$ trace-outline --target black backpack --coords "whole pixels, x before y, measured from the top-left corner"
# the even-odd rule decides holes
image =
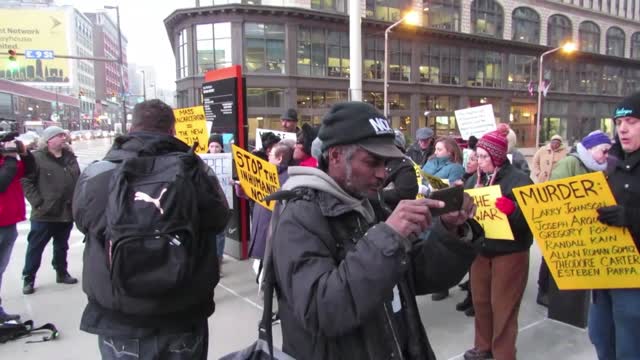
[[[50,332],[49,336],[44,336],[41,340],[31,341],[27,341],[27,343],[45,342],[47,341],[54,340],[60,335],[57,329],[52,323],[48,323],[34,329],[33,320],[29,320],[24,322],[17,322],[12,321],[0,323],[0,344],[6,343],[6,342],[30,336],[37,332],[45,331],[45,330]]]
[[[187,286],[193,286],[192,282],[202,254],[205,240],[198,230],[199,220],[197,202],[197,193],[194,182],[202,171],[197,156],[192,152],[184,153],[146,154],[142,151],[141,156],[124,160],[116,169],[111,177],[106,213],[107,226],[106,235],[107,256],[113,290],[127,297],[142,298],[153,298],[174,293]]]

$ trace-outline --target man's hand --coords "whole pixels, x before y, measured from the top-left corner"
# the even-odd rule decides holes
[[[456,227],[461,225],[468,220],[474,218],[477,208],[472,197],[469,194],[465,193],[463,195],[463,202],[462,206],[460,210],[441,215],[440,218],[443,224],[448,229],[452,229]]]
[[[413,234],[417,235],[423,232],[431,225],[432,219],[429,208],[442,208],[445,204],[441,201],[430,199],[419,199],[415,200],[404,200],[400,201],[395,209],[388,218],[385,223],[399,234],[406,238]]]
[[[603,223],[612,226],[623,227],[627,227],[631,225],[631,217],[629,213],[625,207],[618,205],[612,206],[604,207],[597,209],[598,215],[598,220]]]

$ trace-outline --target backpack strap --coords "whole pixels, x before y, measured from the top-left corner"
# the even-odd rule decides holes
[[[51,333],[47,336],[43,336],[40,340],[30,340],[25,343],[37,343],[50,341],[54,340],[59,337],[59,332],[54,324],[50,323],[47,323],[37,328],[33,328],[33,322],[30,320],[24,323],[29,324],[30,328],[29,329],[29,336],[36,332],[47,330]]]

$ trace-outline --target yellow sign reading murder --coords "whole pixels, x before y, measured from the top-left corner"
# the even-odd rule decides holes
[[[2,8],[0,12],[0,50],[1,54],[7,54],[9,50],[14,50],[18,53],[28,53],[39,50],[53,53],[53,58],[46,56],[28,59],[21,55],[17,56],[17,64],[10,66],[6,57],[0,57],[0,77],[8,80],[41,84],[52,84],[60,86],[68,86],[71,82],[70,60],[59,58],[55,55],[70,55],[69,48],[70,38],[69,34],[71,30],[69,26],[70,12],[56,8],[20,8],[14,9]]]
[[[496,185],[492,186],[465,190],[473,198],[477,208],[476,214],[474,219],[483,227],[486,237],[495,240],[514,240],[514,236],[508,221],[507,215],[499,211],[495,205],[497,199],[502,196],[500,186]]]
[[[277,169],[275,165],[261,159],[241,148],[232,144],[233,157],[237,174],[239,178],[241,187],[247,196],[269,210],[273,210],[276,201],[264,201],[265,197],[279,190],[280,186]]]
[[[196,107],[174,109],[174,113],[176,120],[175,127],[176,133],[176,137],[192,147],[195,142],[198,142],[198,146],[196,149],[196,153],[203,154],[208,152],[208,143],[209,135],[207,131],[204,109],[202,106],[194,106]]]
[[[598,172],[513,189],[514,193],[547,263],[549,269],[560,289],[587,289],[632,288],[640,287],[640,256],[631,236],[626,228],[609,226],[598,222],[597,208],[615,205],[615,200],[602,172]]]

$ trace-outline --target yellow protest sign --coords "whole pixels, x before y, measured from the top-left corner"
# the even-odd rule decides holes
[[[279,190],[280,186],[277,169],[275,165],[263,160],[241,148],[232,144],[233,157],[237,174],[240,180],[240,185],[247,196],[269,210],[273,210],[275,203],[274,201],[265,202],[263,199],[267,196]]]
[[[635,288],[640,287],[640,257],[631,236],[626,228],[606,226],[597,220],[597,209],[606,206],[615,205],[615,200],[602,172],[597,172],[513,189],[514,193],[547,263],[549,269],[560,289],[584,289]]]
[[[493,186],[464,190],[473,198],[477,208],[476,214],[474,219],[483,227],[486,237],[495,240],[514,240],[514,236],[508,221],[507,215],[499,211],[495,206],[496,199],[502,196],[501,190],[498,184]]]
[[[191,146],[197,141],[198,145],[196,152],[200,154],[208,153],[208,143],[209,135],[207,131],[204,109],[202,106],[194,106],[196,107],[174,109],[174,113],[176,120],[175,127],[176,133],[176,137]]]

